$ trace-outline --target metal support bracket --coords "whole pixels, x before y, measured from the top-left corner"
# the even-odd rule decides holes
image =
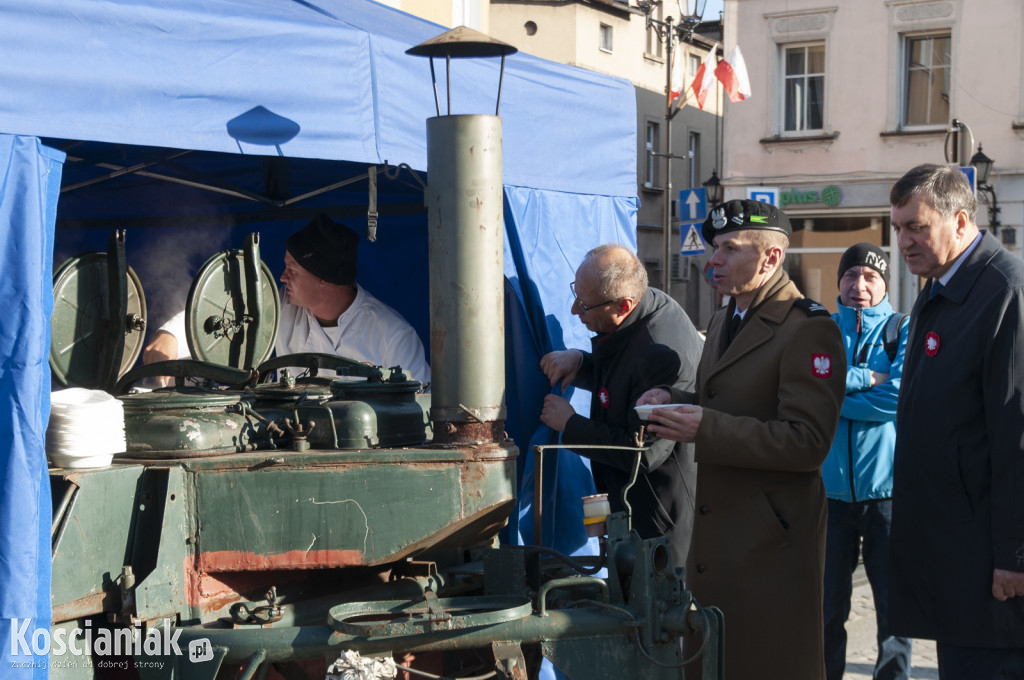
[[[519,643],[515,641],[497,641],[492,643],[492,650],[495,660],[495,667],[499,678],[507,680],[527,680],[527,669],[525,660]]]

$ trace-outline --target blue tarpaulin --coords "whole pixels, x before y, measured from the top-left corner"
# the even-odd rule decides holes
[[[0,328],[0,416],[0,463],[0,677],[47,677],[45,668],[32,668],[32,656],[17,655],[11,644],[12,627],[29,630],[50,627],[50,489],[43,443],[50,405],[48,354],[53,299],[50,278],[57,197],[60,185],[63,154],[43,146],[38,139],[0,134],[0,251],[0,292],[7,306]],[[27,663],[25,670],[13,668],[18,663]]]
[[[202,260],[226,245],[240,248],[243,233],[260,230],[263,258],[279,274],[285,236],[320,211],[361,230],[366,230],[367,173],[388,166],[380,176],[378,240],[360,245],[360,283],[401,311],[427,341],[426,219],[418,177],[426,180],[426,118],[437,115],[428,59],[406,55],[405,50],[443,32],[444,28],[366,0],[106,0],[102,3],[67,0],[0,1],[0,168],[0,229],[7,311],[2,327],[0,378],[4,434],[0,449],[0,664],[9,667],[7,628],[13,618],[35,617],[43,628],[49,620],[47,535],[51,515],[42,440],[49,408],[48,335],[52,262],[84,250],[101,250],[112,228],[127,228],[128,262],[138,273],[152,310],[181,308],[184,290]],[[505,194],[509,432],[521,447],[521,508],[533,500],[529,443],[551,440],[538,421],[541,400],[550,388],[536,365],[544,352],[566,346],[587,347],[587,332],[569,313],[573,273],[587,249],[609,240],[635,246],[636,192],[636,113],[634,88],[627,82],[516,53],[508,58],[501,98]],[[593,490],[583,462],[571,453],[554,457],[543,542],[571,552],[584,546],[578,497]],[[498,86],[499,60],[452,60],[452,113],[493,113]],[[447,113],[444,63],[438,66],[441,113]],[[64,152],[62,193],[56,198]],[[585,395],[572,399],[585,412]],[[163,319],[151,314],[151,329]]]

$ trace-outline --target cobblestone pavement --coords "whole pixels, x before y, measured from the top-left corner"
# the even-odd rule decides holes
[[[844,680],[871,680],[876,656],[876,629],[874,605],[870,587],[864,575],[861,566],[855,573],[850,616],[846,625],[848,637],[847,650],[847,661]],[[913,640],[911,678],[921,678],[938,679],[937,660],[934,641],[926,640]]]

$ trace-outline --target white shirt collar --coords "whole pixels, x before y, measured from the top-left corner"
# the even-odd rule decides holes
[[[947,285],[952,276],[957,272],[961,265],[975,248],[983,237],[983,233],[979,231],[979,233],[967,248],[955,261],[948,271],[942,276],[938,280],[943,286]]]

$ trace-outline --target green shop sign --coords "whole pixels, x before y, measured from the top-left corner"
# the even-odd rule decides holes
[[[841,188],[835,185],[828,185],[819,190],[794,188],[789,190],[780,191],[780,199],[781,207],[786,207],[792,204],[808,204],[823,203],[829,207],[836,207],[841,204],[843,196]]]

